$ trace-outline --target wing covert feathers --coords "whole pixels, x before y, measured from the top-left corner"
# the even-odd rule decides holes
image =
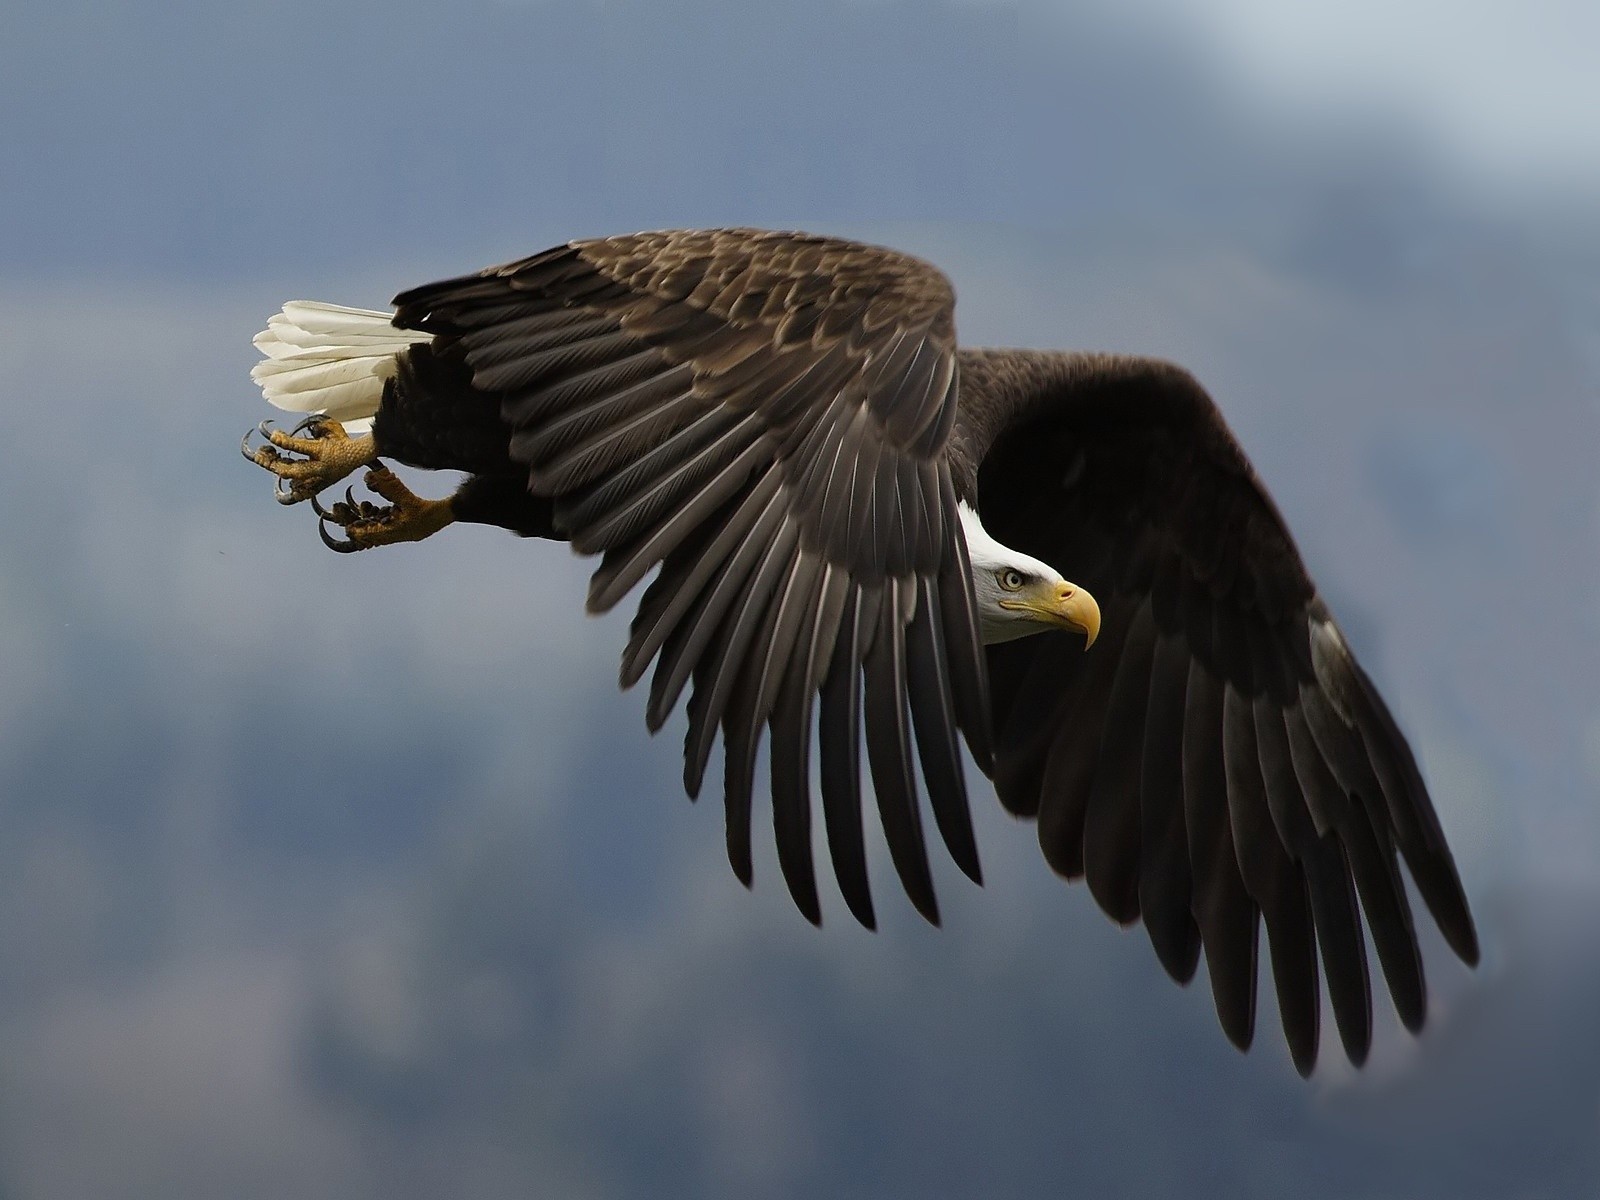
[[[1307,576],[1285,526],[1208,396],[1181,370],[1149,360],[971,351],[961,354],[964,396],[990,440],[977,446],[981,516],[993,537],[1056,565],[1100,600],[1103,627],[1093,650],[1036,639],[988,647],[995,708],[997,790],[1011,812],[1037,816],[1044,855],[1063,876],[1084,876],[1101,907],[1120,923],[1143,919],[1161,964],[1180,983],[1191,977],[1203,949],[1219,1021],[1234,1044],[1247,1047],[1254,1033],[1260,926],[1265,923],[1277,1007],[1293,1063],[1305,1075],[1317,1060],[1323,978],[1346,1055],[1359,1065],[1372,1044],[1372,999],[1363,920],[1398,1015],[1414,1031],[1427,1014],[1422,966],[1400,860],[1451,947],[1469,964],[1477,960],[1476,934],[1453,862],[1410,749]]]
[[[874,925],[861,817],[861,734],[892,862],[918,912],[937,921],[914,763],[920,761],[936,827],[959,867],[980,877],[957,743],[962,735],[985,762],[988,742],[985,672],[945,449],[955,418],[957,379],[951,288],[937,270],[896,252],[832,239],[741,230],[659,232],[571,244],[501,267],[400,295],[396,324],[435,337],[434,353],[464,358],[477,388],[495,395],[532,491],[553,499],[555,527],[580,551],[603,556],[590,582],[589,609],[607,611],[654,572],[637,611],[619,674],[625,687],[651,673],[646,723],[658,730],[689,686],[684,786],[697,795],[718,733],[722,736],[728,858],[740,880],[751,881],[751,812],[760,742],[770,730],[771,794],[778,863],[796,905],[811,922],[821,920],[812,857],[810,773],[814,729],[826,846],[847,908],[867,927]]]

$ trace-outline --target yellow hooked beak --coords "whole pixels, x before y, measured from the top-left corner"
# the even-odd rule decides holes
[[[1058,584],[1044,582],[1009,599],[999,601],[1002,607],[1025,612],[1041,623],[1082,633],[1086,638],[1085,650],[1094,644],[1100,630],[1101,616],[1098,604],[1088,590],[1064,581]]]

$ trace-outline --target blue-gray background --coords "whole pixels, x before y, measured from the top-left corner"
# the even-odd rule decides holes
[[[837,1196],[1593,1197],[1600,1189],[1600,658],[1597,646],[1600,96],[1590,61],[1600,22],[1589,4],[1116,4],[1034,5],[866,0],[211,4],[60,0],[0,13],[0,1196],[24,1197]],[[1171,987],[1139,932],[1119,932],[1043,866],[1031,833],[976,797],[988,888],[941,869],[945,930],[920,925],[876,853],[883,932],[858,931],[830,892],[821,932],[791,912],[764,842],[749,896],[722,863],[719,810],[678,795],[675,737],[645,738],[639,698],[612,687],[626,620],[581,616],[583,566],[564,550],[474,529],[350,560],[321,550],[308,512],[280,510],[233,446],[263,408],[247,377],[251,333],[291,295],[376,305],[400,288],[587,234],[737,221],[885,240],[935,259],[955,278],[966,340],[1163,353],[1192,367],[1218,397],[1298,533],[1306,556],[1418,749],[1481,921],[1485,964],[1468,973],[1430,940],[1431,1022],[1420,1042],[1401,1034],[1384,1002],[1371,1065],[1352,1073],[1331,1041],[1311,1082],[1293,1076],[1265,994],[1256,1051],[1237,1056],[1217,1030],[1205,986]]]

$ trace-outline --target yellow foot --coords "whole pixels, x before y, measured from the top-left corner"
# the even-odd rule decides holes
[[[270,471],[277,477],[275,496],[280,503],[291,504],[306,500],[341,480],[361,466],[375,461],[374,443],[370,434],[351,438],[337,421],[318,415],[305,418],[290,434],[270,427],[270,422],[262,422],[257,431],[270,443],[252,448],[248,432],[241,442],[241,451],[246,459]],[[305,456],[293,459],[279,450]]]
[[[365,485],[391,504],[384,506],[354,499],[352,489],[347,489],[345,500],[325,509],[313,499],[312,505],[319,518],[319,534],[326,545],[339,552],[352,552],[382,545],[421,540],[439,531],[454,520],[450,500],[428,500],[417,497],[385,466],[378,464],[369,469],[364,478]],[[327,531],[329,522],[344,529],[345,540],[338,540]]]

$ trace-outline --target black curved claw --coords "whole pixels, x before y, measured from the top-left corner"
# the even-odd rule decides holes
[[[309,497],[310,505],[313,511],[319,518],[328,519],[332,518],[332,513],[321,505],[317,495],[314,494]]]
[[[275,478],[274,491],[274,498],[282,505],[291,505],[304,498],[296,493],[294,481],[280,476]]]
[[[340,553],[349,553],[363,548],[352,541],[338,541],[328,533],[326,525],[326,518],[319,517],[318,526],[319,536],[324,544],[330,549]]]
[[[269,437],[272,423],[270,419],[260,421],[256,429],[264,438]]]
[[[241,439],[240,446],[241,452],[247,461],[254,463],[255,461],[254,451],[249,447],[249,438],[255,430],[248,430]]]

